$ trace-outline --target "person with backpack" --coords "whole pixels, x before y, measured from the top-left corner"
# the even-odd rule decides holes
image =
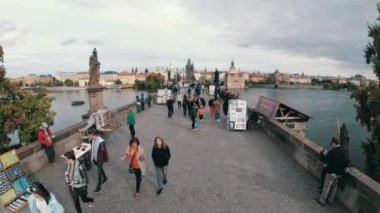
[[[103,168],[103,164],[107,162],[108,162],[108,153],[106,147],[105,142],[99,135],[98,137],[98,133],[96,129],[94,129],[90,131],[91,154],[91,158],[97,168],[98,183],[96,187],[95,192],[100,192],[101,188],[101,185],[105,183],[107,181],[107,177]]]
[[[151,155],[155,166],[157,181],[158,187],[157,191],[157,195],[161,194],[161,193],[163,189],[163,185],[166,185],[167,181],[167,175],[169,160],[171,156],[170,150],[168,146],[165,142],[161,137],[155,137]]]
[[[79,200],[79,197],[81,197],[82,201],[89,204],[89,207],[93,207],[94,202],[93,198],[87,196],[88,194],[87,189],[88,179],[86,171],[84,165],[83,165],[77,160],[73,150],[70,150],[64,154],[64,159],[66,160],[67,166],[65,174],[66,182],[69,186],[70,188],[70,192],[75,204],[75,207],[78,213],[82,212]]]

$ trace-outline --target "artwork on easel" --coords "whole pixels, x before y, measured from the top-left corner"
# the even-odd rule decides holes
[[[15,199],[17,198],[17,195],[15,191],[12,188],[6,192],[5,193],[0,195],[0,201],[4,206],[10,203]]]
[[[14,181],[25,174],[22,168],[20,163],[18,163],[14,165],[6,170],[6,173],[10,181],[12,182]]]
[[[0,172],[0,194],[2,194],[9,190],[11,187],[11,185],[4,171]]]
[[[30,184],[28,179],[24,176],[22,177],[13,183],[12,185],[14,189],[17,194],[20,194],[24,192],[29,188]]]
[[[19,161],[19,160],[15,152],[15,150],[12,150],[12,151],[5,153],[0,156],[0,160],[2,164],[3,168],[7,168],[12,165]]]

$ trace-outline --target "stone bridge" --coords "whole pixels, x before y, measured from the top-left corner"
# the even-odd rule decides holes
[[[319,196],[314,188],[318,185],[317,181],[261,131],[249,131],[231,132],[226,130],[223,122],[215,122],[207,113],[197,132],[191,129],[191,120],[176,109],[172,118],[168,120],[166,106],[156,105],[136,115],[137,123],[135,127],[137,135],[146,152],[146,159],[147,173],[142,183],[139,199],[135,200],[133,196],[135,185],[134,175],[128,173],[128,165],[120,159],[125,150],[130,138],[129,129],[125,124],[114,132],[112,143],[107,142],[110,160],[104,167],[109,180],[103,185],[101,193],[94,193],[96,181],[96,169],[89,170],[89,196],[95,198],[95,204],[93,208],[81,203],[84,212],[114,213],[123,212],[251,212],[263,213],[330,212],[336,213],[349,212],[338,202],[322,207],[314,201]],[[53,167],[47,167],[31,176],[31,180],[41,181],[57,198],[63,205],[66,211],[70,213],[75,212],[74,204],[70,196],[64,177],[65,166],[63,160],[57,158],[57,165]],[[156,181],[154,167],[150,156],[154,136],[162,136],[167,142],[171,149],[172,156],[169,167],[168,182],[161,195],[156,196]]]

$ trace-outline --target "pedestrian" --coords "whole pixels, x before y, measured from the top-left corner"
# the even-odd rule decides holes
[[[53,138],[55,137],[52,133],[49,127],[46,122],[43,122],[40,127],[39,131],[38,132],[38,139],[41,146],[44,150],[47,156],[48,160],[48,165],[52,165],[51,166],[55,165],[54,160],[55,162],[55,154]]]
[[[215,112],[213,104],[214,100],[215,99],[211,98],[208,103],[208,105],[210,109],[210,113],[211,117],[214,117]]]
[[[168,117],[171,118],[173,114],[173,102],[174,102],[171,96],[167,101],[168,113]]]
[[[186,93],[183,97],[182,103],[182,107],[184,116],[187,116],[188,106],[188,101]]]
[[[86,196],[88,195],[87,186],[88,182],[88,178],[86,172],[85,167],[77,160],[73,150],[70,150],[64,154],[64,159],[66,160],[67,166],[65,174],[66,182],[68,184],[70,188],[70,192],[75,204],[75,207],[78,213],[82,212],[79,200],[79,197],[81,197],[82,201],[89,204],[89,207],[93,207],[94,202],[93,198]]]
[[[229,100],[228,96],[227,98],[224,99],[223,103],[223,107],[224,119],[226,119],[228,114]]]
[[[219,122],[220,120],[220,110],[221,106],[219,105],[221,105],[219,100],[216,96],[213,104],[215,112],[215,120]]]
[[[103,166],[103,164],[108,162],[108,153],[106,147],[105,142],[99,135],[98,137],[98,133],[96,129],[93,129],[90,133],[90,137],[91,149],[92,153],[91,158],[94,164],[96,165],[97,169],[98,182],[96,187],[95,192],[100,192],[101,188],[101,185],[105,183],[108,179],[105,173]]]
[[[165,142],[161,137],[155,137],[154,142],[151,156],[152,156],[153,161],[155,166],[158,188],[156,192],[158,196],[162,191],[163,189],[163,185],[166,185],[167,181],[167,175],[169,160],[171,156],[170,150],[168,146]]]
[[[201,121],[203,121],[203,116],[205,112],[205,107],[202,105],[200,105],[198,109],[198,114],[200,122]]]
[[[55,195],[51,193],[39,182],[34,182],[30,185],[29,190],[32,194],[28,197],[28,201],[30,212],[33,213],[63,213],[64,209],[60,203],[56,200]]]
[[[332,150],[328,151],[322,148],[320,152],[320,157],[322,161],[326,163],[326,165],[323,169],[321,175],[321,185],[317,188],[321,193],[321,197],[316,201],[323,206],[326,202],[327,197],[331,203],[334,199],[338,180],[345,172],[345,170],[348,165],[345,155],[344,149],[340,145],[339,140],[336,136],[331,139],[330,145],[332,146]]]
[[[128,108],[127,122],[126,122],[128,126],[129,124],[130,135],[131,133],[131,137],[132,139],[135,135],[135,133],[134,126],[136,122],[135,120],[135,116],[133,112],[132,111],[131,107]]]
[[[136,97],[136,105],[137,113],[140,113],[141,111],[141,101],[139,97],[137,95]]]
[[[178,109],[181,109],[182,103],[181,104],[182,100],[182,94],[181,96],[180,91],[177,95],[177,96],[176,100],[177,98]]]
[[[149,109],[151,106],[152,96],[149,94],[148,94],[147,98],[147,102]]]
[[[191,97],[191,87],[189,86],[188,90],[187,88],[188,97]]]
[[[144,93],[141,93],[141,110],[144,111],[145,107],[145,102]]]
[[[123,160],[127,160],[129,163],[129,168],[130,172],[135,174],[136,180],[136,187],[135,191],[134,196],[137,199],[139,196],[140,187],[142,179],[142,176],[146,175],[145,174],[145,161],[144,150],[142,146],[140,146],[140,143],[138,137],[134,137],[130,139],[129,146],[128,146],[125,151],[125,156],[122,157]]]
[[[189,109],[189,115],[191,119],[192,123],[192,129],[195,131],[197,129],[196,122],[197,111],[198,109],[195,98],[194,97],[192,101],[190,101],[189,107],[188,111]]]

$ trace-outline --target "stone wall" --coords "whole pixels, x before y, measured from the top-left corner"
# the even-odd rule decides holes
[[[343,204],[352,212],[357,213],[380,213],[380,184],[375,181],[353,167],[351,167],[348,172],[340,181],[338,189],[337,198]],[[266,134],[276,141],[281,148],[285,151],[305,169],[313,176],[319,180],[323,164],[320,162],[319,157],[320,146],[308,139],[300,136],[292,130],[286,127],[282,124],[276,121],[264,121],[264,130]]]
[[[16,152],[21,160],[24,169],[27,174],[30,175],[37,172],[42,169],[48,164],[46,153],[41,149],[41,145],[36,140],[36,142],[28,144],[16,150]],[[59,160],[59,156],[65,153],[67,150],[71,149],[80,143],[79,129],[85,127],[88,121],[82,121],[60,131],[54,132],[55,136],[54,140],[56,141],[55,145],[56,159]],[[119,107],[115,109],[111,110],[111,117],[113,118],[116,116],[125,116],[126,112],[129,107],[132,107],[136,104],[134,103]],[[122,117],[120,120],[123,121]],[[132,109],[135,110],[135,107]]]

